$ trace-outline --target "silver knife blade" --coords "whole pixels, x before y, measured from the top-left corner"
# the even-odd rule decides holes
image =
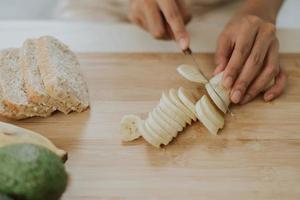
[[[201,69],[199,64],[197,62],[194,56],[193,57],[193,53],[191,49],[190,48],[186,48],[188,49],[183,50],[183,53],[186,55],[190,56],[193,61],[193,62],[196,66],[200,72],[204,77],[208,83],[217,95],[221,100],[225,108],[227,108],[227,111],[232,115],[230,116],[234,116],[233,114],[222,98],[219,94],[211,84],[209,80],[206,76]]]

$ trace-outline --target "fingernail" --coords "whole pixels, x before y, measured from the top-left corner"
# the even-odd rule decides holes
[[[188,48],[188,46],[187,42],[184,38],[180,38],[178,42],[179,42],[179,45],[182,50],[184,50]]]
[[[233,80],[231,76],[227,76],[229,77],[226,77],[223,83],[223,86],[228,89],[230,89],[233,83]]]
[[[265,96],[265,101],[271,101],[274,97],[274,95],[272,94],[268,94],[270,95]]]
[[[246,94],[241,103],[241,104],[245,104],[249,102],[251,98],[252,97],[248,94]]]
[[[241,98],[241,92],[238,90],[237,90],[233,92],[231,99],[233,103],[239,103],[239,102]]]

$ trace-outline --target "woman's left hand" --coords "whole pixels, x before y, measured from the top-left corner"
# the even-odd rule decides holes
[[[257,96],[257,95],[265,90],[272,80],[275,80],[274,84],[264,93],[264,101],[270,101],[282,94],[286,84],[287,77],[283,69],[281,69],[279,61],[279,43],[276,34],[276,29],[274,24],[266,21],[254,15],[246,15],[234,18],[225,28],[219,38],[216,56],[216,61],[217,67],[214,73],[216,74],[224,70],[223,83],[224,87],[231,89],[231,101],[236,104],[239,103],[243,104],[247,103]]]

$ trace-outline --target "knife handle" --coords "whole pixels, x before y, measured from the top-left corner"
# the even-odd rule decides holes
[[[189,48],[185,49],[181,51],[186,55],[191,55],[192,54],[192,50]]]

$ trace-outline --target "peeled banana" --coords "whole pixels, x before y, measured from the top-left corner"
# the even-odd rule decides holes
[[[187,125],[191,125],[193,121],[199,120],[212,134],[217,135],[218,131],[224,127],[224,118],[223,114],[227,111],[230,104],[229,93],[221,84],[223,73],[221,73],[213,77],[208,83],[203,75],[195,67],[188,65],[181,65],[176,70],[185,78],[193,82],[201,83],[206,89],[209,96],[205,95],[195,95],[190,91],[182,87],[177,90],[171,89],[167,92],[163,92],[160,100],[154,109],[150,112],[145,120],[140,119],[138,116],[132,115],[124,116],[121,122],[121,130],[123,141],[131,141],[141,136],[150,144],[158,148],[162,145],[167,145],[176,137],[178,133],[182,131]]]
[[[17,126],[2,122],[0,122],[0,147],[2,147],[13,144],[23,143],[39,145],[44,147],[48,149],[58,155],[63,161],[67,161],[67,152],[58,148],[49,140],[45,137],[35,132]]]

